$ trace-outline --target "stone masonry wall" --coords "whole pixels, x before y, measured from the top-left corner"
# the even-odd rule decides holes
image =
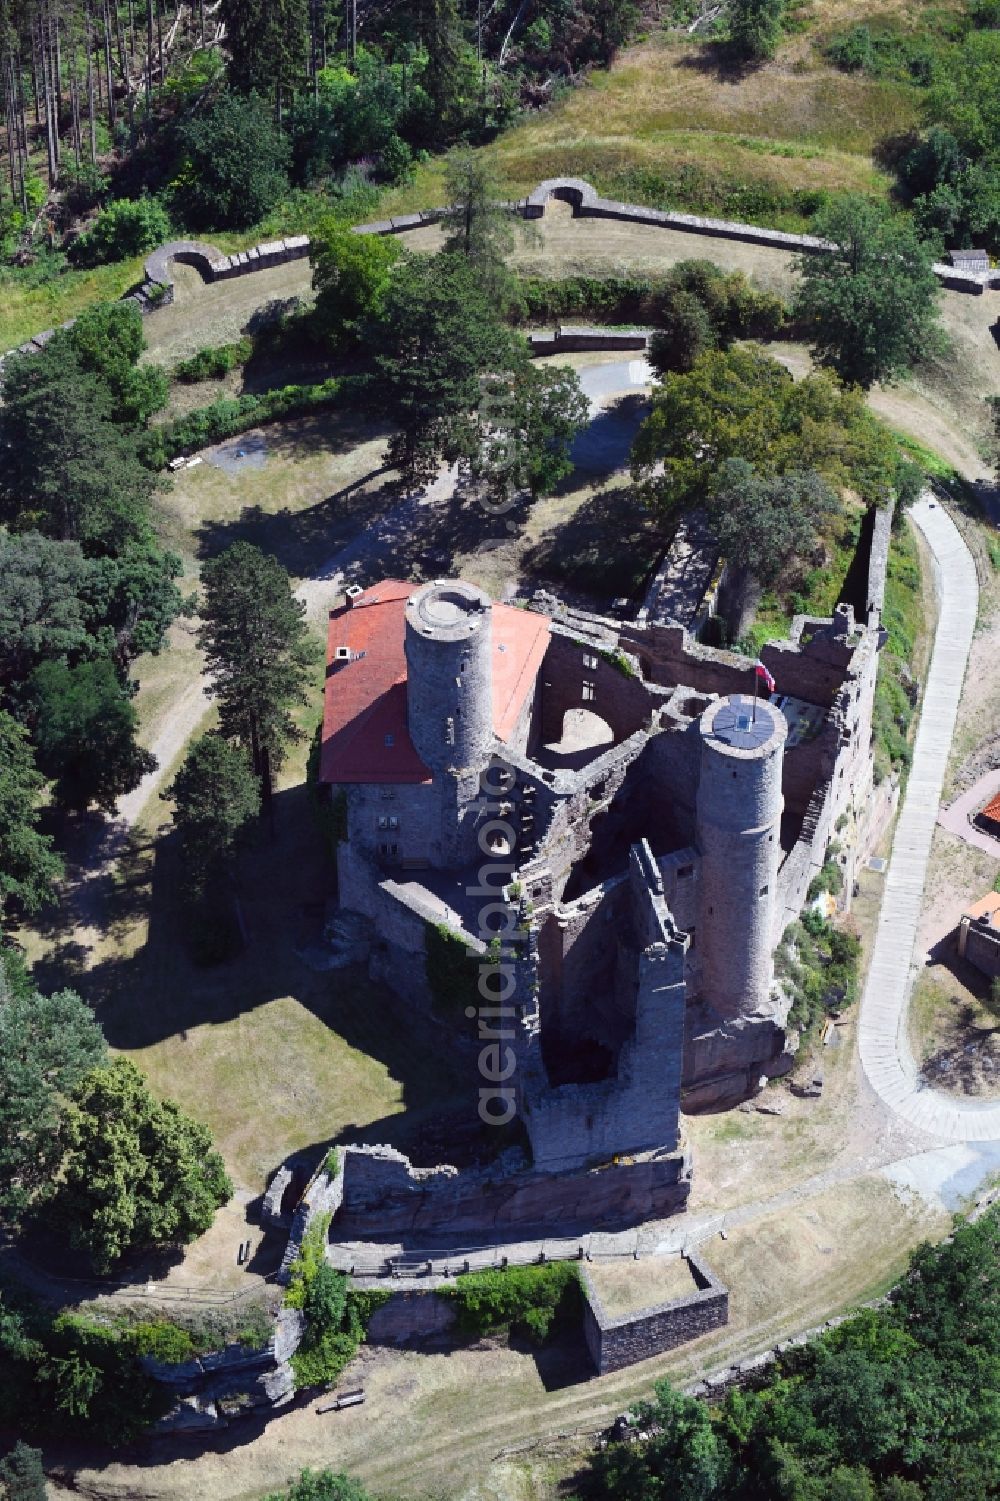
[[[664,899],[662,878],[645,840],[630,851],[630,886],[637,943],[642,949],[639,964],[634,1033],[620,1050],[616,1077],[591,1084],[565,1084],[552,1088],[537,1053],[527,1058],[519,1082],[522,1111],[536,1168],[542,1171],[566,1171],[611,1160],[619,1154],[676,1147],[679,1129],[680,1089],[684,1042],[686,936],[677,931]]]
[[[582,179],[551,179],[540,184],[528,198],[512,206],[526,219],[541,218],[551,197],[571,203],[577,216],[648,224],[710,238],[730,239],[792,251],[823,254],[830,247],[816,237],[786,233],[735,222],[646,208],[600,198],[593,187]],[[291,236],[226,256],[212,245],[193,241],[171,242],[152,252],[145,264],[145,282],[123,300],[134,300],[144,315],[173,301],[174,283],[168,266],[175,260],[196,266],[207,282],[228,279],[308,256],[311,242],[304,236]],[[532,335],[532,342],[540,353],[596,348],[628,349],[641,347],[639,330],[617,335],[618,342],[610,343],[608,330],[566,329],[555,335]],[[989,288],[1000,289],[1000,271],[966,272],[941,262],[932,267],[943,287],[980,296]],[[434,223],[441,219],[442,209],[433,209],[353,227],[355,233],[385,236],[405,233]],[[32,353],[42,348],[54,331],[49,329],[28,340],[17,352]]]
[[[406,1157],[388,1146],[343,1148],[344,1188],[342,1205],[334,1221],[340,1239],[390,1237],[414,1233],[440,1235],[482,1234],[511,1229],[537,1234],[552,1232],[567,1235],[594,1228],[620,1228],[679,1212],[687,1202],[690,1186],[690,1162],[681,1152],[652,1154],[601,1169],[558,1174],[526,1171],[520,1159],[503,1157],[489,1168],[461,1170],[447,1164],[427,1169],[414,1168]]]
[[[598,1374],[604,1374],[653,1357],[728,1323],[729,1309],[729,1291],[702,1262],[689,1252],[687,1259],[698,1290],[686,1297],[646,1308],[612,1319],[606,1315],[589,1273],[582,1268],[582,1282],[584,1289],[584,1337]]]
[[[411,1342],[438,1339],[450,1333],[456,1323],[456,1313],[454,1300],[432,1291],[407,1291],[393,1292],[388,1301],[375,1310],[367,1326],[365,1342],[371,1345],[399,1345]]]

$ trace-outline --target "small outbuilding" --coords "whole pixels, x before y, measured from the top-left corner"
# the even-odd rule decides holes
[[[950,251],[949,256],[952,266],[970,274],[988,273],[990,269],[989,255],[985,249],[964,249]]]
[[[984,973],[992,977],[1000,976],[1000,893],[992,892],[974,904],[962,915],[958,930],[958,954]]]

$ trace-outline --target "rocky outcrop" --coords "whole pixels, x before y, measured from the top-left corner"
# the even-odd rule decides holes
[[[175,1365],[144,1356],[139,1363],[144,1371],[173,1397],[173,1405],[152,1430],[156,1434],[208,1431],[227,1426],[233,1419],[246,1413],[280,1408],[290,1402],[294,1394],[294,1375],[290,1361],[301,1341],[305,1326],[305,1316],[297,1310],[284,1308],[279,1312],[271,1339],[263,1349],[252,1349],[238,1343]]]

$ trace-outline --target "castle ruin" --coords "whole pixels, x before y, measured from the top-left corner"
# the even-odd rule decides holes
[[[877,831],[873,792],[872,719],[890,515],[876,515],[863,609],[844,602],[829,619],[796,618],[789,639],[762,648],[776,691],[756,697],[754,663],[736,652],[709,647],[655,609],[626,622],[578,611],[539,595],[525,608],[495,602],[460,580],[386,581],[358,590],[331,617],[320,781],[346,799],[347,833],[338,857],[341,907],[369,924],[371,972],[405,997],[426,996],[427,926],[443,924],[481,955],[500,933],[506,962],[498,998],[510,1025],[487,1035],[503,1037],[509,1087],[530,1142],[531,1166],[511,1160],[499,1174],[449,1168],[416,1169],[389,1148],[347,1152],[342,1223],[357,1230],[552,1224],[556,1215],[604,1223],[677,1211],[686,1201],[690,1175],[681,1114],[732,1106],[790,1067],[797,1039],[787,1030],[789,999],[775,982],[773,956],[786,926],[798,916],[837,828],[847,894]]]

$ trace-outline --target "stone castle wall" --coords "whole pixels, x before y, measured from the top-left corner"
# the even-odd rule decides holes
[[[677,1213],[686,1205],[690,1187],[690,1163],[682,1152],[655,1154],[604,1168],[557,1174],[527,1170],[519,1159],[503,1158],[491,1168],[459,1170],[449,1164],[427,1169],[414,1168],[406,1157],[389,1147],[348,1147],[343,1149],[343,1200],[334,1222],[338,1238],[380,1238],[418,1233],[426,1235],[480,1235],[509,1229],[532,1234],[557,1233],[564,1236],[592,1228],[625,1226]]]
[[[674,1148],[679,1136],[680,1091],[684,1044],[686,936],[678,932],[666,906],[661,875],[645,841],[630,851],[629,892],[636,947],[640,950],[636,980],[634,1030],[619,1052],[615,1076],[595,1083],[570,1083],[552,1086],[537,1051],[529,1055],[519,1078],[521,1109],[537,1170],[557,1172],[610,1161],[619,1154]]]
[[[727,1324],[729,1315],[729,1291],[694,1254],[688,1252],[687,1259],[697,1290],[690,1295],[613,1318],[607,1316],[589,1273],[583,1268],[581,1274],[585,1295],[584,1312],[584,1336],[597,1373],[604,1374],[653,1357]]]

